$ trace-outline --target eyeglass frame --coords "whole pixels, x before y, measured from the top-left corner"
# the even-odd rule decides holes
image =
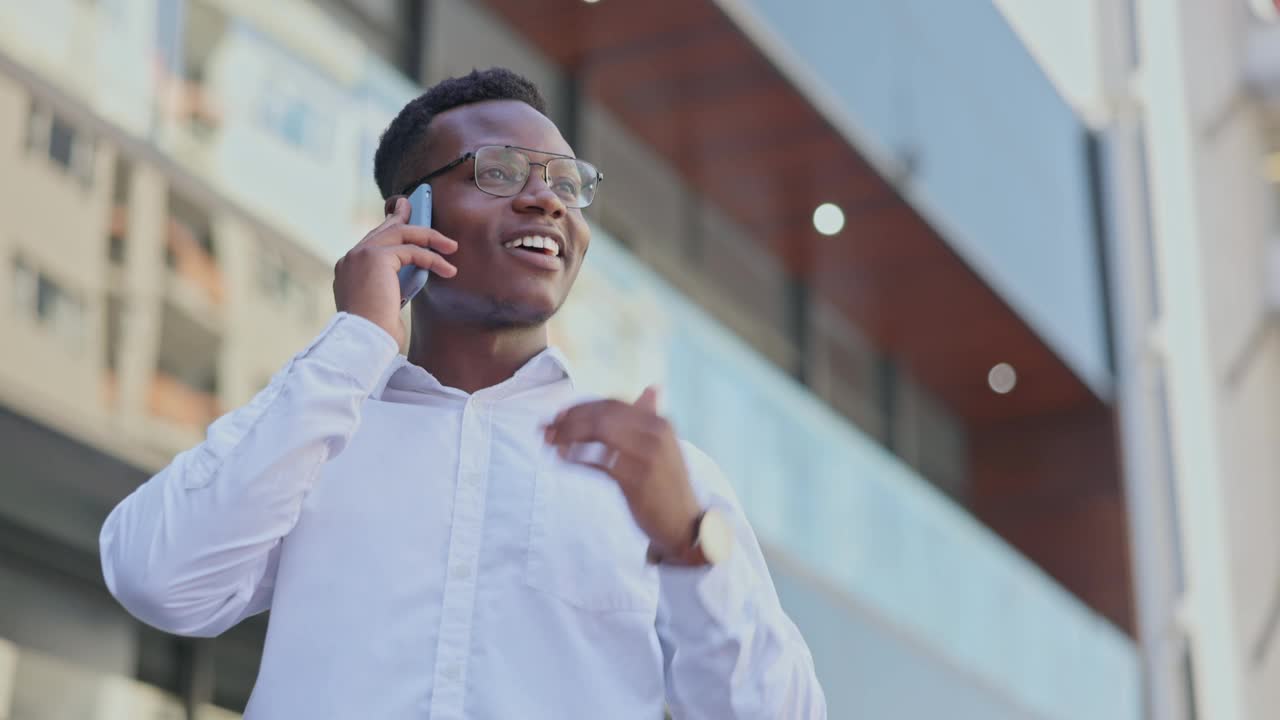
[[[401,191],[401,195],[408,195],[419,186],[459,166],[468,160],[476,158],[479,151],[488,148],[497,148],[522,151],[529,163],[530,167],[536,165],[543,168],[544,184],[550,184],[548,164],[544,162],[536,162],[526,154],[533,153],[550,156],[554,159],[565,159],[580,160],[574,156],[509,145],[484,145],[467,152],[460,157],[434,171],[430,172],[407,185]],[[532,172],[526,178],[520,190],[508,196],[497,195],[482,188],[473,170],[472,180],[478,190],[494,197],[515,197],[527,184]],[[596,171],[595,183],[598,185],[604,181],[604,174],[598,167],[588,161],[583,161],[592,166]],[[589,206],[594,200],[594,193],[591,201],[585,205],[570,209],[582,209]]]

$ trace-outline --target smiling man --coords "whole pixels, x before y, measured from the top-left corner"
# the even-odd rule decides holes
[[[335,267],[336,317],[251,402],[211,424],[205,442],[181,455],[117,506],[101,530],[102,567],[110,591],[139,619],[171,633],[214,637],[252,614],[272,610],[261,668],[245,717],[261,718],[556,718],[660,719],[666,703],[675,718],[822,718],[827,714],[808,648],[779,603],[765,564],[732,490],[710,459],[675,436],[650,387],[635,403],[589,397],[577,388],[565,359],[548,345],[546,324],[568,295],[590,245],[590,230],[580,211],[593,200],[601,174],[578,158],[548,117],[536,87],[512,72],[496,69],[444,81],[407,105],[383,135],[374,170],[388,216]],[[397,354],[404,341],[397,272],[410,263],[437,275],[412,303],[408,357]],[[408,226],[407,194],[424,181],[433,187],[434,228]]]

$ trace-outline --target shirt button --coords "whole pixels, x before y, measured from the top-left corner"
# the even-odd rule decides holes
[[[467,580],[471,575],[471,569],[469,565],[461,564],[463,565],[455,565],[451,571],[451,575],[454,579],[461,580]]]
[[[476,471],[471,471],[463,473],[463,480],[466,485],[473,487],[478,487],[481,482],[481,474]]]
[[[443,668],[441,673],[444,678],[451,681],[457,681],[460,677],[460,667],[455,664],[450,664]]]

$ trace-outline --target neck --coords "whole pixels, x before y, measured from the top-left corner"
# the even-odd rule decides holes
[[[407,356],[408,361],[427,370],[443,385],[471,393],[496,385],[512,377],[517,370],[548,346],[546,325],[516,328],[491,329],[453,323],[415,304],[412,313],[412,330]]]

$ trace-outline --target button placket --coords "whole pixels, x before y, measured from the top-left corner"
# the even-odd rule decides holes
[[[474,569],[477,565],[483,526],[490,449],[491,419],[489,405],[473,396],[464,405],[457,477],[455,487],[446,577],[443,594],[430,717],[463,717],[466,671],[469,656],[476,581]]]

